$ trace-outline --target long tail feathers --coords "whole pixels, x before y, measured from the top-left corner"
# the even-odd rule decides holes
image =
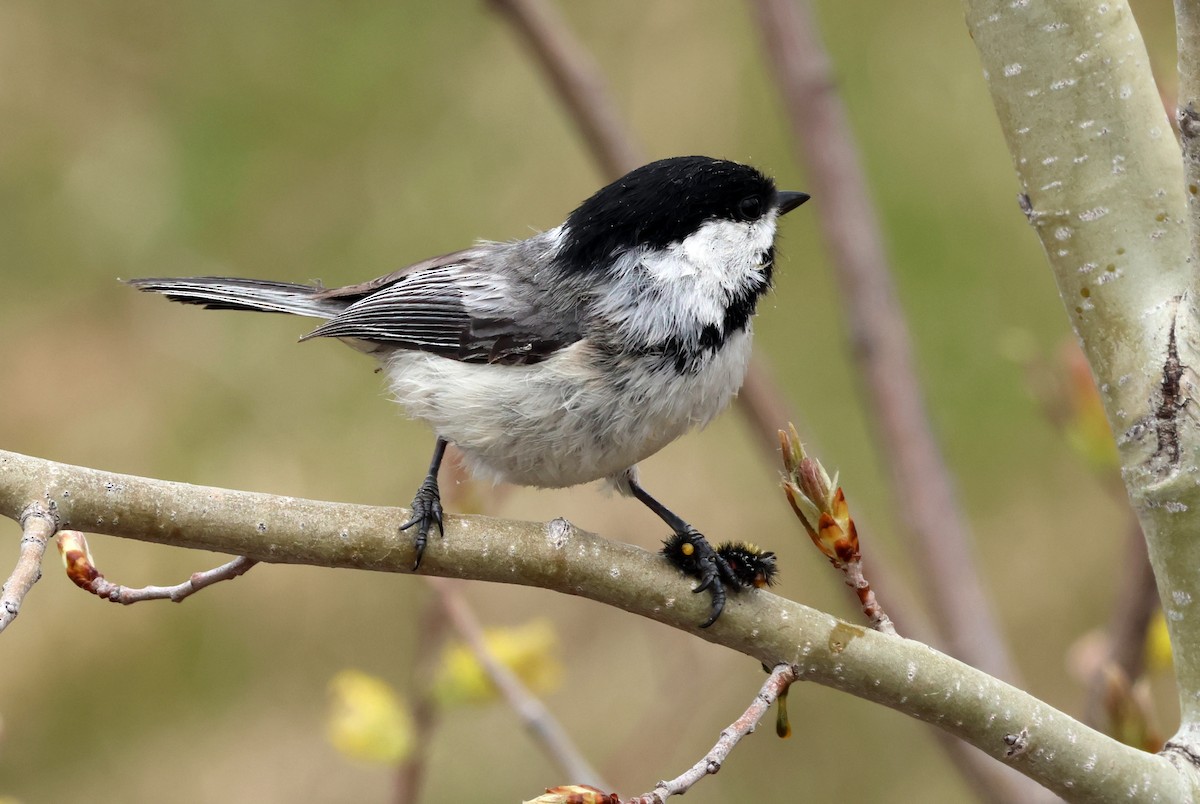
[[[142,291],[159,293],[176,302],[200,305],[207,309],[243,310],[280,313],[327,319],[337,316],[350,302],[340,299],[316,299],[312,297],[323,288],[309,285],[227,277],[193,277],[189,278],[150,278],[127,280],[128,284]]]

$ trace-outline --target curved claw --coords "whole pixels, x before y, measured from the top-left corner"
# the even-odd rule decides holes
[[[723,610],[725,602],[725,594],[722,586],[718,580],[712,587],[712,604],[710,616],[704,622],[700,624],[699,628],[707,628],[713,624],[720,616]]]
[[[707,628],[716,622],[723,610],[724,602],[723,594],[719,599],[714,593],[714,599],[712,612],[707,620],[700,624],[699,628]]]
[[[717,553],[700,533],[693,530],[687,535],[696,552],[700,584],[693,589],[693,593],[709,591],[712,599],[712,606],[710,615],[699,627],[706,628],[712,625],[719,617],[723,610],[726,600],[725,586],[721,578],[732,579],[735,589],[739,588],[737,579],[725,560]]]
[[[710,564],[701,584],[692,591],[699,592],[711,588],[712,605],[710,616],[698,627],[706,628],[712,625],[720,616],[724,608],[726,597],[724,586],[720,579],[718,570]]]
[[[440,495],[436,478],[428,477],[419,488],[412,505],[413,516],[400,527],[401,532],[414,526],[418,526],[414,544],[416,556],[413,571],[419,569],[430,531],[435,524],[440,535],[444,535],[443,518],[443,511],[440,501]]]

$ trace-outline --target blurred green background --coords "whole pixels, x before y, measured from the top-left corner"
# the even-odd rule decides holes
[[[603,182],[580,139],[511,31],[480,2],[10,2],[0,12],[0,448],[98,468],[198,483],[368,504],[407,504],[427,465],[432,437],[390,405],[369,361],[333,342],[294,343],[309,324],[299,319],[199,312],[130,291],[116,277],[217,273],[342,285],[481,239],[510,239],[553,225]],[[1067,647],[1106,619],[1127,519],[1123,505],[1067,445],[1034,400],[1018,357],[1053,353],[1069,331],[1048,270],[1014,199],[1018,189],[957,3],[820,2],[817,10],[886,232],[933,419],[974,529],[980,563],[1031,692],[1075,712],[1083,693],[1066,668]],[[407,688],[420,652],[416,637],[431,596],[419,579],[272,565],[178,605],[108,606],[72,587],[50,555],[46,575],[0,642],[0,792],[27,801],[380,801],[391,793],[391,772],[348,762],[325,741],[326,683],[340,668],[357,667]],[[523,588],[476,584],[466,590],[488,626],[550,616],[558,631],[567,678],[547,702],[614,786],[628,796],[690,766],[752,698],[763,672],[750,658],[586,601]],[[652,158],[698,152],[755,163],[789,189],[806,189],[748,13],[740,3],[561,2],[560,7],[605,70],[619,104]],[[871,564],[886,563],[919,586],[922,573],[896,539],[889,498],[847,352],[827,258],[810,205],[783,224],[777,291],[760,310],[758,354],[773,366],[821,459],[840,470]],[[790,695],[795,737],[783,742],[763,728],[687,801],[777,800],[962,801],[970,795],[922,724],[824,688],[802,684]],[[715,538],[750,537],[780,555],[783,594],[848,618],[859,616],[839,579],[806,541],[741,420],[733,412],[643,464],[643,479],[655,494]],[[448,711],[432,740],[426,801],[518,801],[562,780],[502,705]],[[587,487],[561,491],[512,490],[493,512],[514,518],[566,517],[582,527],[653,549],[666,533],[643,507]],[[94,536],[98,566],[120,584],[175,583],[221,557]],[[1170,4],[1137,5],[1160,78],[1174,81]],[[3,520],[0,572],[8,573],[19,530]]]

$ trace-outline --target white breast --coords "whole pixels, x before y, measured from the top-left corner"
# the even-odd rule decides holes
[[[705,426],[728,405],[742,383],[750,356],[752,336],[749,328],[738,332],[694,374],[679,374],[654,357],[629,357],[620,378],[599,375],[586,340],[575,343],[541,363],[526,366],[471,364],[414,351],[398,351],[386,357],[385,366],[393,393],[411,416],[424,421],[464,452],[473,471],[482,477],[538,487],[566,487],[618,475],[691,429]]]

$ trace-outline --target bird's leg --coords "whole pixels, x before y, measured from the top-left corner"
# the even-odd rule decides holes
[[[736,589],[742,585],[727,563],[714,549],[700,532],[647,493],[630,473],[625,478],[632,494],[665,522],[684,543],[692,548],[696,576],[700,582],[692,591],[698,593],[709,589],[712,601],[711,614],[699,627],[706,628],[716,621],[723,609],[726,597],[724,582],[728,582]]]
[[[414,571],[419,568],[430,530],[435,523],[440,535],[444,535],[443,522],[443,514],[438,483],[438,475],[448,442],[439,436],[436,441],[434,452],[427,475],[417,492],[412,504],[412,517],[399,528],[403,531],[417,524],[415,543],[416,560],[413,567]]]

